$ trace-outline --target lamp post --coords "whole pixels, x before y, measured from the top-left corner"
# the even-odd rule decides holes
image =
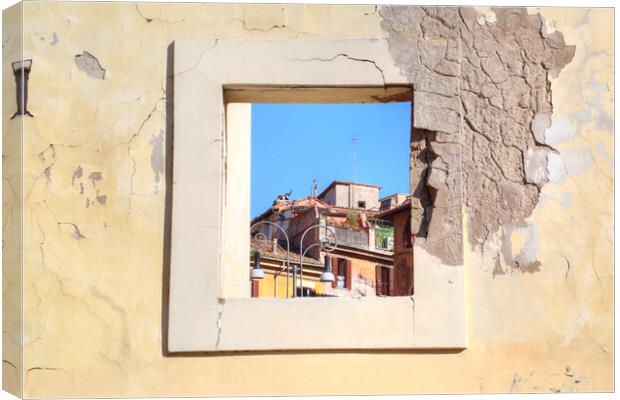
[[[303,260],[306,253],[309,249],[319,245],[321,252],[330,252],[337,248],[338,244],[335,229],[326,225],[316,224],[308,227],[302,234],[300,242],[300,275],[301,297],[303,297]],[[319,241],[309,246],[304,250],[303,247],[305,235],[314,229],[318,229],[319,232]],[[331,281],[333,281],[333,274],[331,271],[331,261],[328,262],[329,258],[326,254],[325,266],[327,270],[329,265],[329,272],[332,277]],[[293,277],[295,284],[295,290],[296,288],[296,269],[294,265],[293,273]],[[324,228],[326,233],[324,237],[320,237],[320,232],[321,228]],[[324,276],[325,272],[321,274],[321,278],[327,279],[329,275]],[[329,238],[329,233],[333,234],[333,243]],[[322,279],[321,282],[325,282]]]
[[[288,236],[286,232],[282,227],[275,223],[270,221],[260,221],[250,226],[250,232],[259,225],[267,225],[276,227],[280,231],[282,232],[286,240],[286,261],[284,267],[278,272],[280,272],[285,268],[287,272],[287,283],[286,294],[288,299],[289,293],[289,287],[288,283],[289,279],[290,261],[290,241]],[[251,280],[261,279],[264,277],[264,273],[261,268],[262,277],[258,278],[253,278],[252,274],[256,268],[257,262],[257,256],[259,265],[260,263],[260,253],[257,251],[255,254],[255,265],[251,273]],[[266,235],[261,232],[257,232],[254,238],[258,241],[262,241],[266,243],[267,239]]]
[[[333,282],[335,279],[335,277],[332,271],[331,258],[327,255],[325,255],[324,258],[325,265],[325,269],[323,273],[322,273],[320,277],[320,281],[325,283],[329,282]]]
[[[301,237],[299,254],[300,258],[299,264],[300,284],[301,289],[300,297],[303,297],[303,261],[307,251],[314,247],[319,246],[321,252],[330,252],[337,248],[337,238],[334,228],[324,225],[316,224],[305,229]],[[291,266],[290,263],[290,241],[286,232],[282,227],[275,223],[270,221],[260,221],[250,226],[250,232],[259,225],[268,225],[276,227],[284,236],[286,240],[286,260],[284,265],[278,274],[286,268],[287,298],[289,297],[289,283]],[[260,265],[261,255],[259,251],[255,251],[254,256],[254,266],[250,273],[250,280],[259,280],[264,278],[264,272]],[[304,249],[303,244],[306,234],[314,229],[319,229],[319,235],[321,228],[325,229],[326,233],[325,237],[319,237],[319,241],[310,245]],[[320,282],[331,282],[335,279],[332,271],[331,260],[329,256],[324,255],[325,270],[321,273]],[[293,290],[292,297],[297,297],[297,266],[295,263],[292,268]],[[267,236],[262,232],[258,232],[254,236],[257,241],[267,242]],[[329,239],[329,234],[333,235],[333,241]]]

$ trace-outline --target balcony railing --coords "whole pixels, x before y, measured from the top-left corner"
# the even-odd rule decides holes
[[[358,248],[368,250],[369,248],[369,242],[368,233],[362,230],[358,230],[340,227],[332,227],[335,231],[336,235],[339,245]]]

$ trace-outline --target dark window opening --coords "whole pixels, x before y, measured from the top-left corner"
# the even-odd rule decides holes
[[[349,289],[351,288],[351,261],[347,259],[343,258],[338,258],[334,257],[332,260],[333,270],[335,276],[335,280],[331,283],[333,288]]]
[[[390,268],[384,266],[378,265],[376,267],[376,294],[380,296],[389,296],[391,293],[391,284],[392,272]]]
[[[411,224],[410,219],[408,219],[403,231],[403,243],[405,248],[410,248],[412,247],[412,243]]]
[[[301,297],[302,295],[302,289],[303,291],[303,297],[317,297],[317,294],[315,289],[310,288],[306,287],[300,288],[299,287],[296,289],[296,293],[298,297]]]
[[[345,288],[346,286],[346,260],[342,259],[338,259],[337,278],[337,287],[340,288]]]
[[[365,209],[366,207],[366,202],[364,201],[358,201],[358,208],[362,208]]]

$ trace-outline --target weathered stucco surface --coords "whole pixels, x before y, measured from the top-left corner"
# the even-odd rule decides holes
[[[3,388],[12,393],[21,393],[23,381],[22,371],[23,367],[22,359],[23,337],[22,323],[23,283],[21,271],[22,259],[22,226],[23,207],[22,178],[22,125],[18,123],[11,123],[9,119],[15,111],[15,102],[3,101],[3,132],[2,143],[3,187],[2,194],[3,230],[2,253],[3,273],[2,300]],[[3,12],[3,37],[14,37],[12,46],[2,46],[3,60],[22,60],[21,17],[22,7],[16,6]],[[2,93],[3,99],[12,99],[15,95],[15,84],[12,78],[12,68],[10,62],[3,62],[3,78]]]
[[[24,58],[33,58],[28,107],[36,117],[8,120],[14,111],[11,60],[4,59],[3,114],[5,153],[8,133],[23,127],[23,235],[23,394],[27,397],[391,393],[612,390],[613,269],[612,264],[613,105],[612,44],[613,12],[608,9],[432,9],[343,6],[235,5],[29,2],[24,4]],[[430,146],[435,157],[423,191],[435,209],[427,221],[425,251],[418,260],[441,256],[448,262],[465,264],[469,346],[463,352],[386,352],[273,354],[170,358],[162,355],[162,293],[165,259],[166,151],[171,145],[166,124],[167,47],[175,38],[386,38],[391,42],[394,61],[403,74],[415,76],[417,66],[445,78],[416,81],[415,107],[440,108],[445,118],[414,121],[414,150]],[[18,330],[3,331],[4,351],[3,386],[19,394],[20,351]],[[4,236],[10,237],[15,221],[6,211],[6,204],[20,197],[20,180],[6,174],[18,155],[4,153]],[[20,281],[7,264],[19,265],[19,256],[4,258],[4,301],[19,307]],[[5,30],[3,44],[6,55],[19,46],[22,38]],[[468,203],[461,211],[450,198],[461,189]],[[464,250],[438,251],[457,243],[462,230]],[[454,144],[452,138],[457,128],[464,134]],[[426,171],[426,158],[414,172]],[[325,364],[340,374],[325,374]],[[451,174],[455,163],[463,174]]]

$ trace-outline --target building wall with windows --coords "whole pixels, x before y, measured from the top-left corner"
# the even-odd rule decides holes
[[[265,269],[265,276],[263,279],[250,283],[250,293],[252,297],[283,298],[289,297],[293,297],[294,288],[292,276],[291,274],[288,281],[285,273],[276,274],[276,269]],[[322,295],[327,293],[326,286],[330,286],[319,281],[319,275],[316,271],[311,275],[306,267],[303,281],[303,286],[306,290],[310,290],[317,295]],[[302,281],[298,277],[298,287],[301,287]],[[287,283],[288,285],[288,292],[287,291]]]
[[[375,209],[379,207],[378,197],[380,188],[376,186],[335,181],[320,196],[325,199],[328,204],[340,207],[360,209]]]
[[[454,393],[613,391],[613,98],[613,9],[556,7],[516,9],[541,20],[532,30],[538,38],[562,36],[567,45],[574,46],[574,57],[557,73],[518,72],[549,92],[553,107],[533,125],[539,137],[558,150],[546,160],[552,173],[545,185],[527,184],[528,193],[539,193],[527,214],[514,216],[515,206],[502,208],[502,225],[490,232],[473,230],[482,219],[496,221],[497,208],[475,208],[476,204],[503,204],[492,196],[509,193],[525,181],[518,147],[503,147],[499,136],[484,136],[470,131],[467,143],[482,171],[501,178],[501,192],[464,204],[464,257],[468,345],[463,351],[270,353],[216,356],[169,357],[164,353],[162,294],[165,286],[167,185],[165,154],[172,144],[167,134],[166,101],[173,89],[166,86],[169,45],[177,38],[284,39],[297,46],[300,39],[341,38],[389,42],[403,73],[418,73],[407,68],[406,61],[422,43],[444,56],[443,40],[426,40],[421,32],[438,31],[448,37],[458,33],[481,50],[495,39],[487,30],[502,27],[501,34],[520,27],[498,18],[499,9],[464,7],[455,19],[443,18],[451,11],[387,6],[265,5],[176,3],[64,2],[29,1],[3,12],[3,229],[5,237],[3,279],[3,385],[6,390],[29,397],[97,397]],[[34,117],[15,118],[15,84],[10,63],[21,58],[32,58],[28,106]],[[515,99],[503,97],[498,88],[521,81],[517,78],[486,86],[488,98],[472,97],[486,106],[473,109],[497,112]],[[492,53],[483,62],[488,74],[501,81],[505,76],[499,59]],[[444,74],[454,73],[453,65],[437,56],[422,59]],[[438,205],[430,219],[432,229],[451,225]],[[445,165],[437,158],[428,184],[439,185]],[[523,269],[503,264],[502,258],[530,260],[533,268]],[[461,185],[466,193],[481,193],[497,184]],[[416,96],[444,90],[426,80]],[[545,48],[532,46],[522,53],[535,60]],[[450,137],[440,135],[434,150],[450,147]],[[474,245],[470,237],[479,231],[487,235],[484,243]],[[492,131],[532,134],[506,125]],[[535,179],[538,168],[528,161],[528,179]],[[524,40],[506,42],[505,50],[518,49]],[[485,119],[468,110],[471,126]],[[413,124],[441,124],[446,119],[433,118]],[[500,158],[488,152],[497,147],[507,151]],[[84,51],[99,61],[84,64]],[[423,18],[423,24],[406,25],[416,18]],[[478,68],[478,58],[463,68]],[[365,62],[340,58],[335,63]],[[229,66],[251,70],[251,64]],[[448,247],[437,238],[435,248]],[[488,29],[479,35],[470,34],[480,28]],[[448,99],[438,93],[437,104]]]
[[[413,284],[415,267],[414,265],[412,249],[411,229],[410,220],[411,214],[409,209],[406,208],[394,214],[393,218],[394,230],[394,249],[393,274],[394,286],[393,290],[395,294],[402,295],[407,295],[413,293]]]
[[[409,196],[409,194],[403,193],[396,193],[391,195],[380,199],[380,209],[386,209],[397,206],[398,205],[404,202]]]
[[[389,272],[389,279],[391,283],[389,290],[389,295],[406,296],[414,293],[414,253],[413,246],[414,236],[412,232],[411,217],[411,203],[409,200],[396,207],[388,208],[377,215],[377,218],[387,220],[393,224],[393,267]],[[383,278],[383,282],[387,281]]]
[[[341,297],[348,297],[355,298],[376,296],[376,266],[378,265],[376,261],[365,260],[360,258],[353,258],[340,255],[329,255],[332,259],[332,268],[336,277],[336,282],[331,285],[327,284],[324,289],[326,293]]]

